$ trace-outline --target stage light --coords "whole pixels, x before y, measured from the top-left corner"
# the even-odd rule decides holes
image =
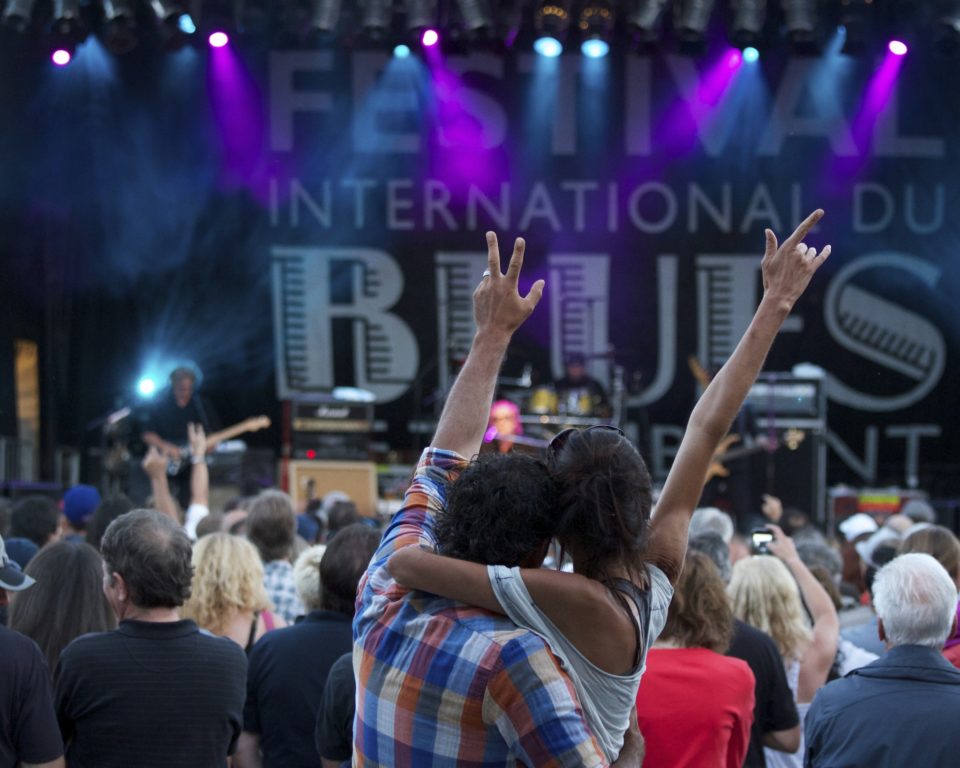
[[[194,35],[197,31],[197,27],[190,14],[184,13],[179,17],[177,25],[180,31],[187,35]]]
[[[787,35],[795,51],[801,53],[810,53],[816,50],[817,5],[816,0],[782,0],[782,7]]]
[[[361,12],[361,26],[368,37],[375,40],[381,39],[390,28],[392,9],[392,0],[359,0]]]
[[[104,23],[103,30],[104,45],[112,52],[116,54],[123,54],[133,49],[137,44],[136,23],[134,10],[129,0],[103,0]]]
[[[472,34],[476,34],[493,28],[493,18],[487,0],[456,0],[463,23],[463,29]]]
[[[436,0],[406,0],[405,4],[406,18],[406,25],[408,30],[414,32],[418,32],[436,24]]]
[[[960,0],[941,0],[937,12],[937,16],[934,26],[934,42],[936,50],[941,54],[949,56],[956,55],[960,49]]]
[[[138,381],[136,386],[138,394],[142,397],[149,398],[155,394],[157,390],[157,385],[155,380],[148,376],[144,376]]]
[[[888,45],[889,52],[898,56],[904,56],[908,52],[908,48],[906,44],[899,40],[892,40]]]
[[[166,48],[176,50],[186,44],[188,37],[196,33],[196,26],[191,16],[186,11],[183,3],[173,0],[151,0],[150,6],[153,11],[160,29],[161,38]]]
[[[874,11],[874,2],[870,0],[847,0],[841,5],[842,9],[839,20],[840,25],[845,29],[845,37],[841,51],[845,54],[856,55],[862,53],[875,39],[873,33]]]
[[[747,63],[753,63],[759,60],[760,56],[759,50],[756,48],[751,46],[747,46],[743,51],[743,61]]]
[[[732,21],[730,27],[730,38],[732,43],[739,48],[755,46],[760,42],[766,18],[766,0],[731,0]]]
[[[178,23],[180,16],[185,13],[182,4],[173,0],[150,0],[150,6],[159,22],[166,24],[174,24]]]
[[[51,58],[54,64],[61,67],[66,66],[72,59],[71,53],[67,49],[60,48],[53,52]]]
[[[229,37],[226,32],[219,30],[210,34],[208,40],[210,46],[214,48],[224,48],[229,42]]]
[[[410,47],[404,44],[399,44],[393,49],[393,53],[394,57],[404,59],[402,58],[407,58],[411,55],[411,51]]]
[[[316,34],[328,34],[333,32],[337,27],[341,12],[341,0],[312,0],[309,26],[310,32]]]
[[[81,36],[82,21],[80,17],[80,5],[79,0],[55,0],[53,4],[52,31],[54,35],[76,40]]]
[[[534,45],[536,51],[542,55],[550,57],[556,56],[562,53],[563,45],[570,23],[570,0],[542,0],[536,12],[535,19],[535,25],[537,40]],[[553,41],[556,45],[549,43],[549,39]],[[547,53],[540,49],[545,48]],[[539,48],[537,46],[543,41]]]
[[[578,23],[582,41],[581,52],[589,58],[602,58],[608,54],[612,37],[614,26],[615,15],[613,6],[605,0],[588,0],[581,10]]]
[[[681,45],[688,49],[698,49],[704,44],[706,31],[714,5],[714,0],[681,0],[675,7],[675,17],[674,28],[679,37]]]
[[[659,28],[667,0],[634,0],[627,14],[627,20],[638,43],[642,46],[648,46],[656,42],[659,36]]]
[[[563,46],[560,41],[552,37],[540,37],[535,41],[533,46],[536,53],[547,58],[554,58],[560,56],[563,51]]]
[[[11,29],[20,34],[25,33],[29,28],[31,24],[34,0],[9,0],[3,12],[2,17],[3,25]]]
[[[581,51],[583,55],[589,58],[596,59],[602,58],[608,55],[610,47],[608,43],[604,40],[594,38],[594,39],[585,40],[581,45]]]
[[[425,29],[420,40],[425,47],[431,47],[435,45],[439,42],[439,33],[434,29]]]

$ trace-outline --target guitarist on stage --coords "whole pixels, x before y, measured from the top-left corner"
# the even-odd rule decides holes
[[[201,425],[208,435],[213,426],[208,417],[209,409],[196,392],[198,376],[196,369],[190,366],[179,366],[170,373],[170,387],[148,411],[141,437],[146,446],[155,446],[166,459],[176,461],[181,461],[183,448],[189,444],[188,427],[190,423]],[[171,486],[184,510],[189,503],[190,485],[190,462],[185,460],[171,479]]]

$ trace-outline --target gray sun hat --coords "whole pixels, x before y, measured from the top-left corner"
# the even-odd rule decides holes
[[[3,539],[0,536],[0,588],[10,591],[18,591],[26,589],[34,584],[35,580],[22,572],[17,564],[8,557]]]

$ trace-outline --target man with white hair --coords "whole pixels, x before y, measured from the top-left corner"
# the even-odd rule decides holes
[[[874,582],[874,604],[878,617],[878,634],[889,650],[885,656],[824,687],[817,694],[805,719],[806,766],[872,766],[954,766],[960,751],[960,729],[956,729],[956,715],[960,708],[960,672],[942,657],[941,650],[956,623],[957,588],[945,569],[930,555],[913,553],[897,557],[879,571]]]

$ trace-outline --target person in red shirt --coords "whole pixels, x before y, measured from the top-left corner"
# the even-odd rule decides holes
[[[732,638],[733,616],[723,582],[713,562],[700,552],[689,551],[670,606],[667,622],[660,638],[648,654],[647,667],[637,697],[637,717],[646,745],[645,768],[677,768],[705,766],[741,767],[749,745],[754,705],[754,675],[745,661],[723,655]]]

